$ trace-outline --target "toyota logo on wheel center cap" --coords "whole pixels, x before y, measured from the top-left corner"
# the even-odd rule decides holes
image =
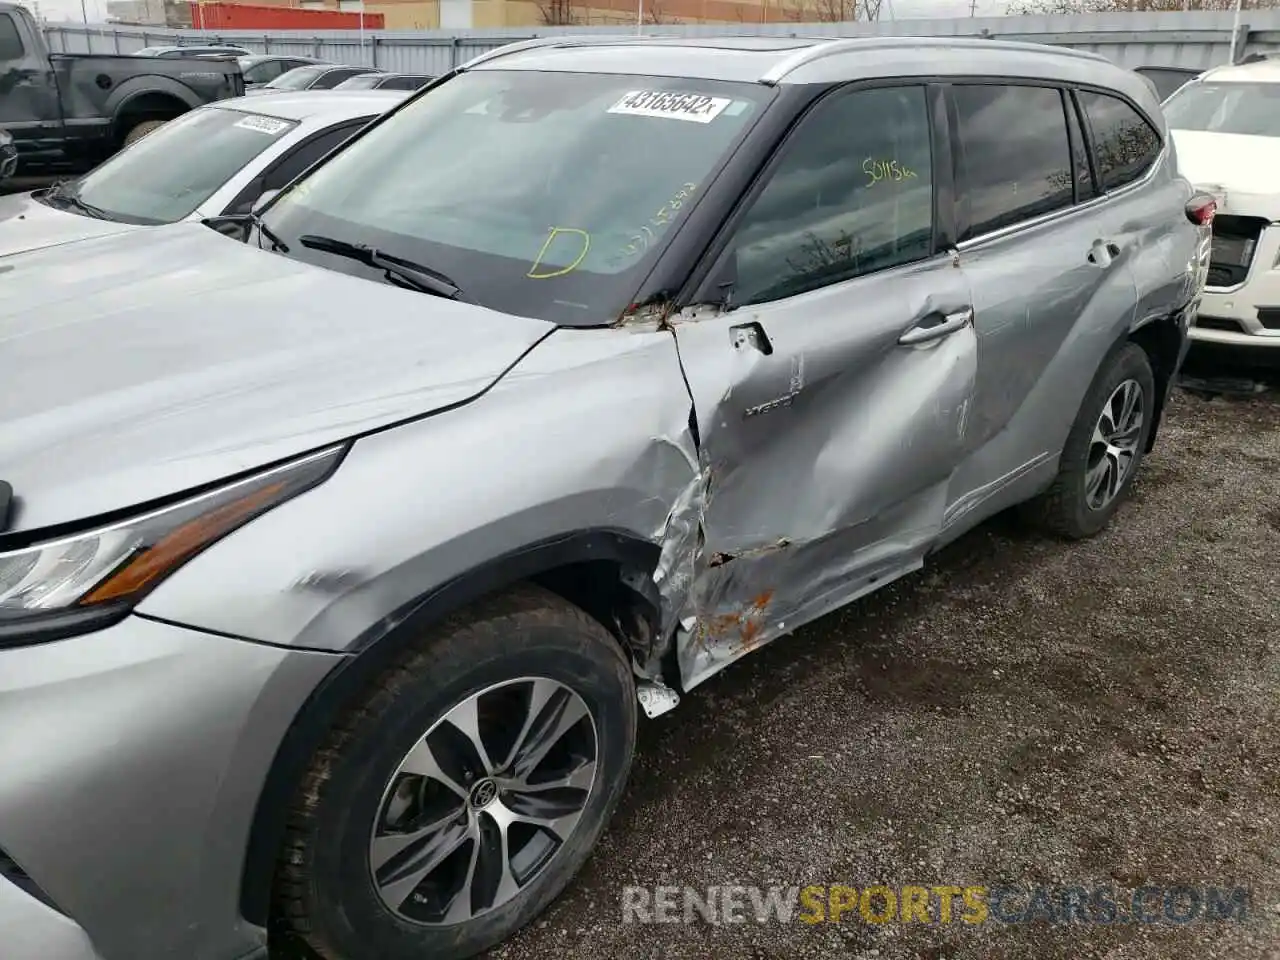
[[[488,807],[498,796],[498,787],[492,779],[483,779],[476,783],[470,794],[470,804],[477,809]]]

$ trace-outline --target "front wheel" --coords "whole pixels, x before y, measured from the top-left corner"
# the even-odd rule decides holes
[[[1154,378],[1147,354],[1140,346],[1130,343],[1111,355],[1095,378],[1083,402],[1063,450],[1057,478],[1047,491],[1023,507],[1023,515],[1035,524],[1067,539],[1089,538],[1102,530],[1129,491],[1142,461],[1152,426],[1156,400]]]
[[[320,955],[331,960],[462,960],[503,940],[546,908],[583,865],[617,804],[632,761],[637,704],[630,667],[615,640],[587,614],[543,590],[523,588],[479,607],[468,617],[422,638],[380,677],[335,729],[315,757],[295,802],[276,882],[275,911]]]

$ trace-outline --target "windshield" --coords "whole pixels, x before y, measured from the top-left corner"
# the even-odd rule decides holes
[[[1170,129],[1273,137],[1280,136],[1280,83],[1196,82],[1185,85],[1162,106]]]
[[[308,88],[327,68],[318,66],[308,66],[293,69],[282,74],[264,86],[272,89],[289,90],[300,90]]]
[[[760,85],[689,79],[520,71],[482,70],[457,76],[366,133],[279,197],[264,215],[272,232],[289,240],[310,234],[365,245],[442,273],[475,300],[496,310],[576,325],[610,323],[627,307],[661,247],[773,91]],[[380,280],[379,270],[291,243],[290,256]]]
[[[74,192],[78,198],[116,219],[126,222],[151,224],[175,222],[191,214],[247,163],[280,140],[296,123],[271,117],[217,107],[196,110],[176,118],[94,169],[77,182]]]

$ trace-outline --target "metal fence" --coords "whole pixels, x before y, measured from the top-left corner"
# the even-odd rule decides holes
[[[1096,52],[1123,66],[1178,66],[1202,69],[1229,62],[1234,54],[1280,52],[1280,10],[1248,10],[1236,34],[1232,12],[1123,13],[1068,16],[932,19],[913,19],[873,22],[796,24],[725,24],[645,26],[644,33],[653,35],[908,36],[986,36],[1046,43]],[[243,31],[207,32],[128,26],[57,23],[45,27],[50,48],[67,53],[129,53],[150,45],[212,40],[233,43],[259,53],[298,54],[398,71],[440,74],[476,55],[514,41],[535,36],[584,34],[617,35],[619,27],[558,27],[436,31],[282,31],[267,33]]]

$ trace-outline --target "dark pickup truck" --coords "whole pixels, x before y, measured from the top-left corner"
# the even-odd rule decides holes
[[[236,60],[152,58],[148,57],[49,53],[38,25],[23,7],[0,1],[0,127],[11,133],[18,149],[20,175],[83,172],[163,122],[202,104],[244,93],[243,78]]]

